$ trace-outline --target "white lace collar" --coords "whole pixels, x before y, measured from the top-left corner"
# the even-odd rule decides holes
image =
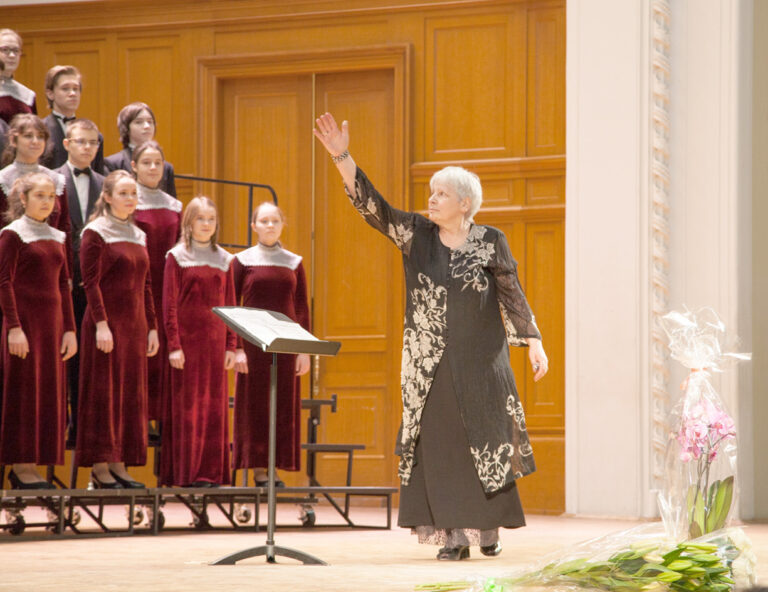
[[[120,220],[109,214],[105,213],[86,225],[83,229],[83,233],[87,230],[91,230],[97,233],[107,244],[119,242],[128,242],[141,245],[146,246],[146,234],[129,220],[127,221]]]
[[[66,233],[60,230],[53,228],[46,223],[35,220],[25,215],[5,226],[0,232],[9,231],[15,232],[23,242],[28,244],[34,242],[42,240],[52,240],[58,243],[63,244],[66,238]]]
[[[54,183],[55,191],[57,195],[61,195],[64,191],[65,185],[65,180],[64,176],[41,165],[36,163],[30,164],[15,161],[0,171],[0,187],[6,195],[9,195],[14,181],[25,174],[38,172],[47,174],[51,178]]]
[[[260,243],[250,248],[235,255],[235,256],[243,266],[271,266],[284,267],[295,270],[302,261],[302,257],[283,248],[279,242],[270,247]]]
[[[7,96],[17,99],[27,105],[32,106],[36,96],[35,92],[13,79],[5,80],[0,86],[0,97]]]
[[[178,213],[182,211],[182,202],[168,194],[157,188],[149,188],[137,183],[138,193],[138,201],[137,210],[167,209]]]
[[[211,249],[209,245],[201,246],[193,243],[192,248],[188,249],[185,243],[181,242],[169,251],[167,255],[172,255],[180,267],[186,268],[191,267],[206,266],[221,270],[225,272],[228,271],[233,257],[231,254],[219,246],[217,246],[215,251]]]

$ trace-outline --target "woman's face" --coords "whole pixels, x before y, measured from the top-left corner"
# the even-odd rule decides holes
[[[137,146],[146,141],[153,140],[155,133],[155,122],[148,110],[144,109],[129,123],[129,141],[132,146]]]
[[[22,195],[21,199],[25,214],[31,218],[40,222],[45,221],[54,209],[56,198],[55,189],[52,181],[47,180],[38,182],[29,191],[26,195]]]
[[[440,182],[434,182],[432,188],[432,193],[428,201],[428,212],[430,220],[441,226],[462,221],[469,210],[469,198],[460,199],[454,188],[451,185]]]
[[[122,220],[126,220],[135,211],[138,201],[136,182],[132,179],[124,177],[119,179],[115,185],[111,194],[104,194],[105,201],[109,204],[112,215]]]
[[[3,74],[8,77],[12,76],[18,67],[21,55],[21,45],[18,39],[15,35],[9,33],[5,33],[0,36],[0,58],[5,63],[5,67]]]
[[[258,210],[255,222],[252,225],[253,230],[257,233],[260,242],[265,245],[270,246],[274,245],[279,239],[284,225],[278,208],[271,204],[267,203],[261,205]]]
[[[204,243],[210,241],[216,230],[217,223],[216,210],[211,207],[205,206],[200,208],[196,216],[192,221],[191,230],[191,235],[193,240]]]
[[[146,187],[152,188],[156,188],[159,184],[163,174],[164,166],[164,162],[162,154],[157,150],[153,148],[148,148],[140,154],[138,162],[132,162],[132,167],[136,175],[139,182]]]
[[[44,133],[28,126],[26,129],[12,136],[12,142],[16,147],[16,160],[28,164],[32,164],[37,163],[45,150],[46,140]]]

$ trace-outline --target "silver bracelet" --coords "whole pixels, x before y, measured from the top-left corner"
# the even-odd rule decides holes
[[[331,156],[333,162],[337,164],[341,162],[350,156],[349,150],[348,149],[336,156]]]

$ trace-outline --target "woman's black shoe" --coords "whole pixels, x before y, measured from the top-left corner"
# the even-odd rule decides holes
[[[437,559],[440,560],[456,561],[470,558],[469,546],[460,546],[458,547],[442,547],[437,554]]]
[[[92,470],[91,475],[91,482],[96,489],[123,489],[120,483],[116,481],[112,482],[102,482],[96,475]]]
[[[486,556],[497,556],[501,553],[502,549],[502,545],[500,541],[497,541],[494,545],[482,546],[480,548],[482,554]]]
[[[256,487],[268,487],[270,481],[266,480],[256,480],[255,483]],[[279,478],[275,480],[275,487],[278,488],[282,488],[286,487],[285,483],[281,480]]]
[[[115,480],[125,489],[138,489],[145,488],[145,484],[135,481],[131,479],[124,479],[118,475],[110,469],[110,473]]]
[[[196,481],[184,486],[184,487],[195,488],[209,488],[218,487],[218,484],[206,481]]]
[[[39,481],[28,483],[22,482],[12,469],[10,470],[8,476],[9,481],[12,489],[55,489],[55,486],[46,481]]]

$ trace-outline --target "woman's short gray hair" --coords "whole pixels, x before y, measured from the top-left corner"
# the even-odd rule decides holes
[[[440,183],[448,185],[454,189],[460,199],[469,198],[470,202],[470,209],[466,217],[469,221],[473,221],[473,217],[479,210],[482,204],[482,187],[478,175],[458,166],[448,166],[434,173],[430,180],[430,190],[433,191],[435,183]]]

